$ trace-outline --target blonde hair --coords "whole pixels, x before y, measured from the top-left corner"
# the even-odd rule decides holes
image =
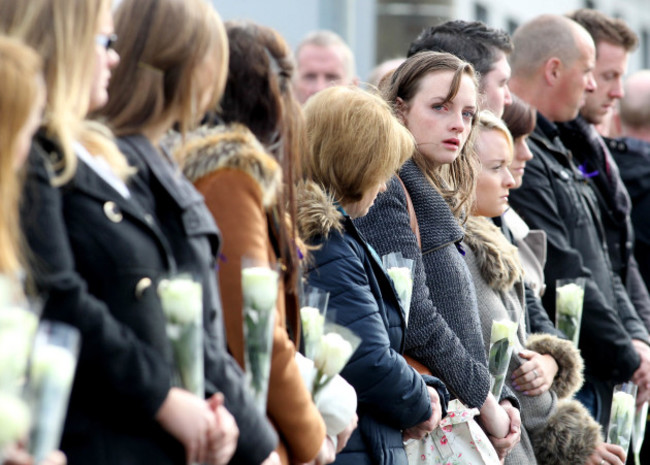
[[[483,110],[477,115],[479,132],[490,130],[500,132],[506,140],[509,150],[509,162],[511,162],[514,155],[514,144],[512,136],[504,121],[497,117],[489,110]]]
[[[110,12],[110,0],[32,0],[26,1],[0,0],[0,32],[19,38],[38,52],[44,63],[44,73],[47,91],[47,101],[43,124],[49,136],[55,138],[63,155],[62,160],[54,166],[56,174],[52,181],[55,186],[63,185],[73,177],[77,166],[77,158],[73,149],[73,141],[79,141],[93,155],[101,155],[119,176],[126,178],[132,171],[112,140],[110,132],[97,123],[85,121],[89,108],[90,93],[94,74],[95,52],[95,39],[101,14],[106,11]]]
[[[304,108],[308,138],[310,147],[305,160],[306,175],[322,186],[341,203],[358,202],[365,193],[391,177],[413,152],[415,146],[413,138],[409,131],[395,118],[389,105],[379,97],[355,87],[338,87],[325,89],[310,98]]]
[[[27,122],[43,88],[42,79],[42,61],[36,52],[16,39],[0,36],[0,80],[2,87],[0,94],[0,257],[0,273],[13,275],[25,266],[21,250],[21,238],[19,224],[19,201],[21,185],[15,169],[15,161],[17,146],[17,136]]]
[[[228,70],[228,46],[224,26],[216,10],[206,0],[123,0],[115,13],[116,32],[119,38],[115,47],[121,58],[109,86],[110,99],[107,105],[98,112],[108,120],[109,125],[117,135],[140,133],[145,128],[152,127],[171,120],[170,125],[178,121],[182,135],[190,130],[201,118],[198,106],[202,90],[198,82],[197,72],[206,59],[214,58],[216,65],[212,79],[210,108],[215,106],[223,94]]]
[[[450,101],[454,99],[460,87],[461,80],[464,75],[470,77],[477,91],[476,107],[478,108],[478,91],[479,85],[472,65],[449,53],[422,51],[410,57],[389,76],[385,77],[380,83],[380,89],[384,97],[393,107],[395,112],[399,114],[398,98],[408,104],[411,99],[415,97],[420,88],[420,84],[423,78],[432,73],[447,71],[454,73],[451,85],[448,91],[445,101]],[[477,120],[473,117],[470,131],[466,142],[459,155],[453,163],[435,167],[416,149],[412,158],[429,181],[441,194],[450,206],[451,210],[457,218],[465,217],[465,206],[473,204],[476,183],[479,167],[479,163],[474,149],[475,131]]]

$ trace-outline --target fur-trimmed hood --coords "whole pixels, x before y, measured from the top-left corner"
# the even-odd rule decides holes
[[[530,436],[537,460],[540,465],[557,465],[584,464],[601,441],[600,425],[593,419],[589,413],[576,399],[565,399],[558,402],[556,411],[551,415],[546,424],[540,431]]]
[[[202,127],[191,133],[186,139],[185,143],[175,150],[176,158],[180,160],[185,176],[194,183],[201,178],[219,170],[230,169],[243,171],[256,180],[262,189],[263,197],[263,205],[267,208],[277,203],[278,192],[282,185],[282,170],[278,163],[264,148],[249,129],[239,124],[232,124],[212,128]]]
[[[464,242],[473,250],[481,274],[490,287],[500,291],[510,289],[518,280],[522,279],[523,271],[518,254],[517,248],[509,242],[494,223],[485,217],[470,216],[465,224],[465,235]]]
[[[312,181],[308,180],[299,182],[296,190],[297,202],[297,221],[299,236],[308,243],[314,238],[318,236],[326,237],[333,231],[341,231],[342,227],[343,215],[336,207],[334,198],[323,190],[322,187]]]

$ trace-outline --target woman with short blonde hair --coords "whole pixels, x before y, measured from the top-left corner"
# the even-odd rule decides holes
[[[407,460],[402,441],[422,437],[437,425],[444,413],[448,396],[443,384],[432,376],[421,376],[411,369],[401,355],[405,335],[406,313],[396,295],[394,287],[379,258],[355,228],[352,219],[366,216],[378,194],[386,189],[386,182],[414,150],[413,138],[393,115],[389,106],[380,98],[358,88],[332,87],[313,95],[304,106],[310,151],[304,162],[308,177],[299,190],[298,226],[301,236],[311,248],[310,259],[306,261],[305,270],[309,284],[330,292],[328,307],[336,323],[346,327],[361,338],[361,344],[340,374],[357,390],[359,426],[337,458],[336,464],[406,465]]]
[[[344,203],[359,201],[368,190],[389,178],[410,155],[414,147],[413,137],[403,125],[397,124],[389,105],[378,96],[370,95],[355,88],[347,87],[335,87],[327,93],[332,99],[319,98],[308,102],[306,127],[312,150],[308,151],[304,162],[306,175],[319,184],[326,186],[339,202]],[[354,116],[358,114],[366,115],[365,120]],[[377,127],[385,128],[385,131],[378,134]],[[345,131],[341,131],[342,122],[346,123]],[[366,141],[360,145],[359,140]]]

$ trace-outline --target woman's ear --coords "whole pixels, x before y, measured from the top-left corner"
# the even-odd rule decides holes
[[[403,123],[404,125],[406,122],[406,114],[408,110],[408,105],[404,102],[402,98],[398,97],[397,96],[395,103],[395,114],[399,121]]]

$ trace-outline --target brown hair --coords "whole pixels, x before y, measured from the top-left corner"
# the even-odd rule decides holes
[[[453,72],[454,76],[446,97],[445,102],[453,101],[460,87],[461,80],[464,75],[471,77],[477,91],[479,86],[472,65],[448,53],[424,51],[416,54],[406,60],[390,77],[382,80],[380,86],[384,97],[393,107],[398,114],[398,98],[407,103],[418,93],[422,79],[430,73],[445,71]],[[414,151],[413,158],[415,162],[433,185],[438,189],[449,204],[455,216],[459,218],[465,214],[464,207],[472,204],[475,191],[476,177],[478,173],[478,162],[474,149],[475,129],[477,122],[475,117],[472,121],[468,138],[460,154],[453,163],[434,168],[418,150]]]
[[[42,61],[36,52],[16,39],[0,36],[0,80],[2,87],[0,94],[0,257],[0,274],[14,275],[25,266],[21,249],[21,242],[19,214],[19,200],[21,184],[15,170],[15,163],[17,136],[27,122],[40,94],[44,89],[42,74]]]
[[[109,102],[99,113],[105,117],[117,135],[138,133],[147,128],[167,122],[171,125],[178,121],[182,135],[201,119],[198,106],[201,92],[197,71],[206,59],[214,58],[217,66],[212,82],[211,97],[211,107],[215,105],[222,93],[227,69],[227,41],[223,25],[216,11],[208,2],[201,0],[123,0],[115,14],[116,32],[119,38],[114,47],[122,58],[114,71],[109,87]]]
[[[295,225],[296,212],[295,193],[295,181],[300,170],[299,164],[301,156],[307,149],[304,128],[304,119],[300,105],[293,94],[292,81],[294,67],[291,50],[285,40],[273,29],[250,22],[227,22],[226,27],[230,52],[230,58],[226,88],[220,106],[215,112],[220,120],[227,123],[239,123],[247,126],[277,160],[282,168],[284,184],[277,210],[271,213],[275,218],[274,224],[278,238],[280,258],[286,266],[288,290],[297,292],[297,254],[294,240],[297,236]]]
[[[639,41],[637,34],[621,19],[611,17],[599,11],[591,9],[579,9],[565,15],[579,24],[587,30],[592,37],[596,46],[601,42],[606,42],[624,48],[627,52],[631,52],[637,48]]]
[[[378,96],[366,92],[356,87],[344,87],[339,86],[329,88],[317,93],[308,100],[304,108],[310,149],[305,157],[305,170],[308,176],[320,185],[342,204],[359,201],[368,191],[389,179],[412,153],[415,147],[412,135],[395,117],[389,105]]]
[[[508,128],[513,139],[528,135],[533,131],[536,125],[536,114],[535,109],[512,93],[512,103],[505,107],[502,118]]]

